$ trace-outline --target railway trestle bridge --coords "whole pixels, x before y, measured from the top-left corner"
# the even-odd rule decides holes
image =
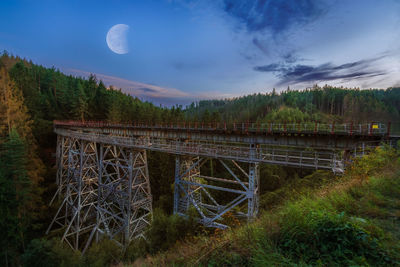
[[[59,228],[63,231],[62,241],[77,250],[85,251],[93,240],[97,241],[104,235],[125,247],[133,239],[142,236],[152,217],[152,202],[146,150],[175,154],[174,213],[185,217],[192,206],[197,212],[201,223],[209,227],[227,228],[220,220],[224,214],[240,205],[243,212],[237,214],[252,220],[257,214],[260,182],[259,165],[263,163],[302,168],[331,170],[335,173],[343,173],[347,163],[353,157],[361,155],[370,147],[382,142],[392,142],[397,140],[398,136],[391,134],[390,123],[340,124],[303,123],[299,124],[273,123],[234,123],[228,125],[224,123],[203,124],[199,123],[161,124],[120,124],[101,122],[55,121],[54,128],[57,138],[56,162],[57,166],[57,191],[51,202],[58,198],[62,201],[47,231]],[[228,177],[217,177],[202,175],[199,169],[210,159],[216,160],[226,171]],[[232,197],[228,203],[219,203],[217,194],[222,194]]]

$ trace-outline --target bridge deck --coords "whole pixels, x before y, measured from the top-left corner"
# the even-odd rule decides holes
[[[336,172],[342,172],[344,167],[342,161],[342,155],[334,151],[319,151],[290,148],[292,149],[285,149],[278,147],[257,146],[257,147],[223,144],[214,144],[186,141],[169,140],[157,138],[149,138],[121,136],[116,136],[107,134],[91,133],[87,133],[64,129],[56,129],[55,132],[60,135],[98,143],[112,144],[127,147],[157,151],[173,154],[192,156],[199,156],[234,160],[244,162],[255,162],[306,168],[321,169],[332,169]]]
[[[129,124],[114,124],[101,122],[54,121],[55,131],[58,135],[67,136],[88,141],[163,152],[180,155],[209,157],[234,160],[243,162],[264,163],[306,168],[323,169],[329,169],[338,172],[344,172],[344,162],[352,151],[357,151],[360,142],[366,147],[370,146],[370,142],[377,142],[389,137],[390,125],[379,123],[361,124],[357,125],[347,124],[336,125],[332,124],[309,123],[299,124],[250,124],[246,123],[227,125],[216,124],[205,126],[194,123],[159,125]]]
[[[102,128],[114,128],[137,129],[177,130],[196,131],[206,131],[236,133],[236,132],[249,133],[292,133],[315,134],[355,135],[375,135],[382,136],[391,134],[390,131],[391,123],[385,123],[377,122],[358,124],[349,123],[337,124],[333,123],[329,124],[316,122],[298,123],[276,123],[272,122],[266,123],[251,123],[247,122],[243,123],[210,123],[192,122],[170,123],[121,123],[113,123],[101,121],[88,121],[84,122],[78,121],[54,121],[54,124],[58,126]]]
[[[326,149],[352,149],[357,146],[360,142],[377,141],[393,137],[390,132],[390,124],[378,123],[356,124],[340,124],[304,123],[300,124],[272,123],[241,123],[225,124],[221,123],[205,124],[198,123],[160,124],[141,124],[137,123],[121,124],[101,122],[54,121],[55,129],[67,129],[76,131],[127,137],[127,136],[134,137],[144,136],[154,138],[177,140],[183,141],[186,140],[200,142],[253,144],[268,145],[307,147]]]

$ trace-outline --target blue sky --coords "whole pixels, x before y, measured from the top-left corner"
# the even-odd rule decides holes
[[[0,48],[46,66],[54,66],[67,73],[84,76],[94,73],[107,84],[122,88],[126,92],[144,99],[163,104],[184,103],[199,99],[231,97],[259,92],[267,92],[275,88],[279,90],[288,88],[301,89],[317,84],[367,88],[383,88],[400,85],[400,0],[268,0],[260,1],[212,0],[106,1],[15,1],[1,0],[0,8]],[[129,54],[116,54],[110,50],[106,42],[106,36],[109,29],[115,24],[125,24],[130,27],[127,36]]]

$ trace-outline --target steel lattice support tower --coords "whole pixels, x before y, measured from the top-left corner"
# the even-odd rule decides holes
[[[180,181],[182,180],[194,183],[199,183],[200,169],[200,157],[182,157],[176,156],[175,176],[174,207],[174,213],[182,214],[186,214],[192,204],[191,199],[193,199],[195,203],[201,203],[201,187],[197,185],[192,185]]]
[[[112,145],[101,144],[100,148],[100,169],[99,192],[98,215],[98,223],[96,237],[97,240],[99,234],[105,234],[110,238],[116,241],[121,245],[127,245],[133,239],[143,235],[145,228],[150,224],[152,213],[152,200],[147,162],[146,150],[138,150]]]
[[[65,194],[67,180],[68,174],[68,163],[70,146],[71,146],[70,142],[71,138],[62,136],[63,135],[57,135],[56,159],[56,166],[57,170],[56,177],[57,190],[50,202],[50,206],[57,197],[62,198]]]
[[[68,138],[69,145],[68,154],[67,175],[65,183],[60,183],[59,186],[65,187],[65,191],[60,189],[60,193],[64,193],[64,199],[47,231],[48,232],[55,226],[66,227],[62,239],[65,242],[74,249],[78,250],[83,248],[89,242],[88,238],[90,231],[96,226],[96,213],[98,181],[98,163],[96,143],[81,140],[72,138]],[[64,157],[64,153],[59,155]],[[65,159],[60,159],[61,162]]]
[[[233,160],[225,160],[219,159],[218,161],[229,174],[230,178],[222,178],[200,175],[200,169],[210,158],[176,156],[175,177],[174,200],[174,213],[184,216],[188,216],[188,210],[192,207],[196,209],[200,217],[200,222],[207,226],[222,228],[226,228],[227,226],[219,222],[224,214],[247,201],[247,213],[236,213],[246,218],[251,221],[258,213],[259,185],[259,163],[245,163],[248,167],[248,171],[245,171],[239,163]],[[219,203],[217,195],[222,193],[231,200],[226,203]]]
[[[57,147],[57,183],[59,187],[55,196],[52,201],[58,196],[63,200],[46,233],[55,228],[62,228],[64,232],[61,241],[67,243],[71,248],[85,252],[95,236],[97,242],[103,235],[123,246],[128,245],[131,240],[142,235],[144,230],[150,223],[152,211],[152,200],[150,188],[146,151],[133,149],[115,145],[100,144],[71,137],[59,136]]]

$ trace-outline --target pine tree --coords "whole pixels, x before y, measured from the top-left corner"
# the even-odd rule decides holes
[[[31,182],[27,173],[27,156],[25,146],[22,140],[15,129],[12,129],[6,141],[0,144],[0,228],[3,229],[0,233],[0,245],[2,249],[1,261],[4,266],[14,266],[18,265],[18,252],[24,248],[25,234],[29,226],[30,220],[29,202],[31,201],[32,191]]]
[[[22,91],[11,81],[5,68],[1,68],[0,71],[0,128],[0,143],[11,135],[14,130],[25,145],[27,165],[26,166],[26,171],[31,183],[30,200],[27,204],[28,216],[29,217],[35,220],[40,213],[40,209],[42,209],[41,198],[42,189],[40,187],[40,183],[43,179],[43,175],[45,167],[37,154],[38,147],[31,128],[32,124],[27,108],[24,103],[24,99],[22,95]]]
[[[107,120],[111,122],[119,122],[122,120],[121,111],[121,107],[119,99],[117,95],[114,95],[109,111],[107,115]]]
[[[78,120],[84,121],[88,114],[88,106],[86,94],[80,81],[78,81],[75,88],[74,89],[74,93],[73,97],[74,101],[72,107],[72,114],[75,119],[80,119]]]

